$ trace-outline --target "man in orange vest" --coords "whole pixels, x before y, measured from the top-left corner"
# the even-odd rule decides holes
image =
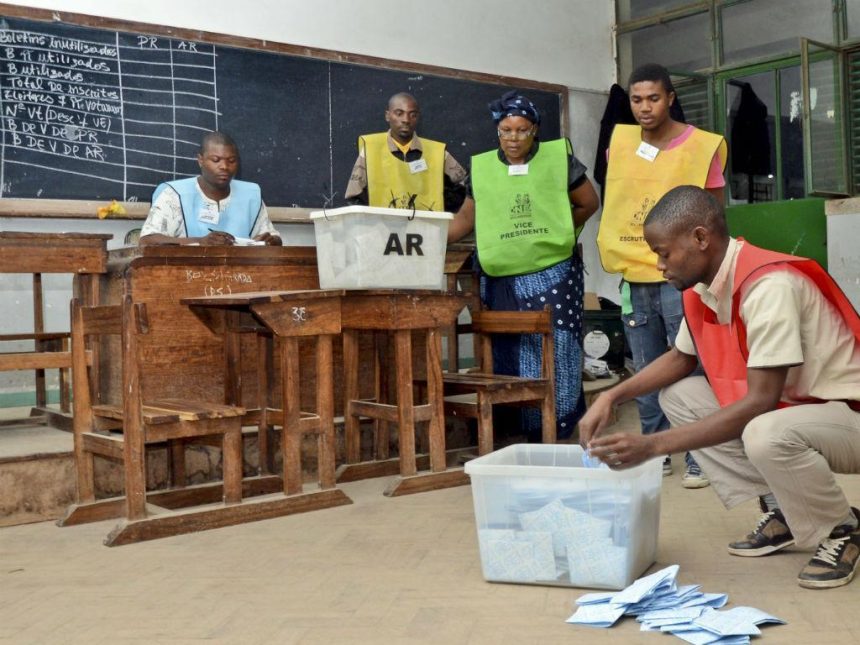
[[[762,249],[728,235],[723,208],[710,194],[695,186],[681,186],[667,193],[646,217],[644,232],[647,243],[658,256],[658,269],[670,284],[683,292],[685,318],[673,348],[633,377],[600,396],[580,422],[581,444],[614,469],[628,468],[649,459],[682,450],[691,450],[708,474],[715,492],[728,509],[758,496],[764,513],[748,536],[729,545],[729,553],[738,556],[762,556],[793,545],[818,548],[797,579],[806,588],[831,588],[849,583],[860,561],[859,511],[851,507],[832,473],[860,473],[860,317],[831,277],[814,261]],[[661,388],[660,403],[674,427],[664,432],[648,435],[622,433],[603,435],[613,405]],[[699,357],[707,377],[692,375]]]

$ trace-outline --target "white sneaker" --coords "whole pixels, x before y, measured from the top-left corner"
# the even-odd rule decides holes
[[[664,477],[673,475],[673,472],[671,458],[669,455],[664,460],[662,467],[663,475]]]
[[[682,479],[682,486],[689,489],[695,489],[707,487],[710,483],[708,478],[702,471],[698,464],[687,465],[685,473]]]

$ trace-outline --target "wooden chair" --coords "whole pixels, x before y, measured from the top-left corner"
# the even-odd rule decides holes
[[[241,407],[205,402],[174,399],[143,400],[139,370],[138,338],[148,331],[144,304],[133,304],[128,294],[120,305],[85,307],[77,300],[72,301],[72,365],[75,457],[77,473],[77,502],[60,522],[61,526],[122,516],[123,510],[126,518],[108,537],[104,543],[111,545],[194,531],[225,524],[209,521],[219,506],[206,508],[196,516],[187,510],[175,521],[161,521],[176,509],[188,503],[218,502],[218,497],[203,499],[190,493],[192,489],[165,491],[153,494],[148,501],[146,490],[146,446],[155,443],[173,443],[180,445],[186,439],[203,437],[220,439],[223,452],[223,471],[222,508],[239,503],[242,498],[242,451],[241,418],[245,411]],[[92,373],[93,353],[86,347],[90,338],[111,334],[121,337],[122,383],[123,399],[121,403],[101,403]],[[96,500],[94,481],[94,455],[120,461],[124,466],[125,497]]]
[[[474,335],[475,357],[480,366],[477,371],[462,373],[447,372],[443,375],[446,415],[457,416],[477,419],[478,433],[478,451],[480,455],[493,451],[493,406],[497,404],[540,407],[542,415],[542,442],[553,444],[556,440],[553,321],[550,310],[539,312],[476,311],[472,315],[472,331]],[[498,334],[540,334],[542,338],[541,378],[528,378],[494,374],[493,367],[491,337]]]

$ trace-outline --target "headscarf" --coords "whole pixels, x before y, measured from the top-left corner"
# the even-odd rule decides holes
[[[501,98],[490,103],[488,106],[491,112],[494,123],[497,124],[506,117],[513,116],[520,116],[525,118],[535,124],[540,124],[540,113],[534,103],[524,96],[518,94],[515,89],[504,94]]]

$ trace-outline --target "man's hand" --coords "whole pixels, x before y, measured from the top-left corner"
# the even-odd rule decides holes
[[[592,457],[596,457],[612,469],[619,470],[634,467],[656,456],[654,449],[653,435],[646,435],[617,432],[607,436],[594,438],[588,444],[588,448]]]
[[[578,425],[580,444],[586,450],[590,441],[601,433],[604,427],[608,425],[611,419],[612,411],[612,403],[611,399],[602,393],[589,407],[586,413],[580,420]]]
[[[204,237],[198,238],[198,241],[201,246],[215,246],[234,245],[234,237],[230,234],[226,232],[214,230]]]
[[[263,241],[266,245],[275,246],[282,246],[283,244],[280,235],[275,235],[269,232],[266,232],[261,234],[254,237],[254,240],[259,241]]]

